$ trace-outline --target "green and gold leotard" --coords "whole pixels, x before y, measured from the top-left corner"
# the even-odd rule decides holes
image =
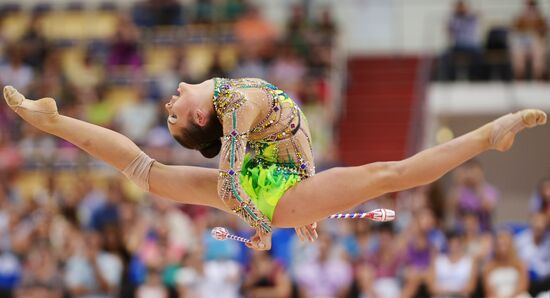
[[[221,199],[253,227],[262,229],[267,232],[271,231],[270,221],[278,201],[290,187],[315,173],[309,129],[304,115],[296,103],[284,92],[268,82],[258,79],[230,79],[214,78],[215,86],[213,102],[216,113],[223,125],[224,133],[221,152],[218,191]]]

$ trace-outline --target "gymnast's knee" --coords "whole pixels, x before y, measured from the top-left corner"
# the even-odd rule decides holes
[[[368,173],[373,178],[377,188],[384,193],[392,192],[400,190],[404,187],[406,181],[403,181],[403,174],[405,165],[400,161],[390,161],[386,162],[377,162],[365,165],[364,166]]]
[[[151,158],[145,153],[141,150],[138,155],[121,171],[125,176],[139,187],[145,191],[149,191],[149,180],[151,168],[155,160]]]

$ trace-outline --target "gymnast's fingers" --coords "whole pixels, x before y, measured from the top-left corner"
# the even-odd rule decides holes
[[[315,221],[314,223],[306,226],[308,233],[309,240],[313,242],[314,241],[318,238],[318,234],[316,230],[317,224]]]
[[[297,235],[300,241],[305,241],[306,239],[306,238],[303,232],[303,227],[297,227],[299,228],[295,228],[296,235]]]

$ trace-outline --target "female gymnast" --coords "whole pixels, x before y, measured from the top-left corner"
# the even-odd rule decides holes
[[[165,106],[168,113],[168,128],[173,137],[184,147],[198,150],[206,157],[211,158],[221,153],[219,169],[165,165],[151,159],[128,138],[116,132],[59,114],[53,98],[43,98],[35,101],[27,99],[11,86],[4,87],[4,96],[9,106],[24,120],[41,130],[67,140],[95,157],[113,166],[144,190],[182,203],[206,205],[236,214],[257,231],[248,247],[261,250],[271,249],[271,227],[295,227],[299,236],[315,237],[315,222],[335,213],[347,210],[365,201],[386,193],[399,191],[432,182],[469,159],[487,150],[506,151],[511,147],[515,136],[520,130],[546,124],[546,114],[539,110],[525,110],[503,116],[475,130],[448,142],[428,149],[402,161],[378,162],[360,166],[334,168],[316,175],[307,120],[300,109],[286,93],[268,82],[258,79],[232,79],[214,78],[198,84],[179,83],[178,91]]]

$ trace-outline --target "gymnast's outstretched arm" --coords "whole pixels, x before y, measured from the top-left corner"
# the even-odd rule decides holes
[[[109,164],[125,174],[129,178],[143,189],[157,195],[183,203],[205,205],[228,211],[229,210],[218,197],[217,191],[218,173],[215,169],[209,169],[197,167],[164,165],[149,158],[140,148],[124,135],[111,130],[76,119],[58,114],[57,107],[53,98],[45,98],[35,101],[26,99],[12,87],[4,87],[4,96],[9,106],[28,123],[43,131],[66,140],[77,146],[92,156]]]

